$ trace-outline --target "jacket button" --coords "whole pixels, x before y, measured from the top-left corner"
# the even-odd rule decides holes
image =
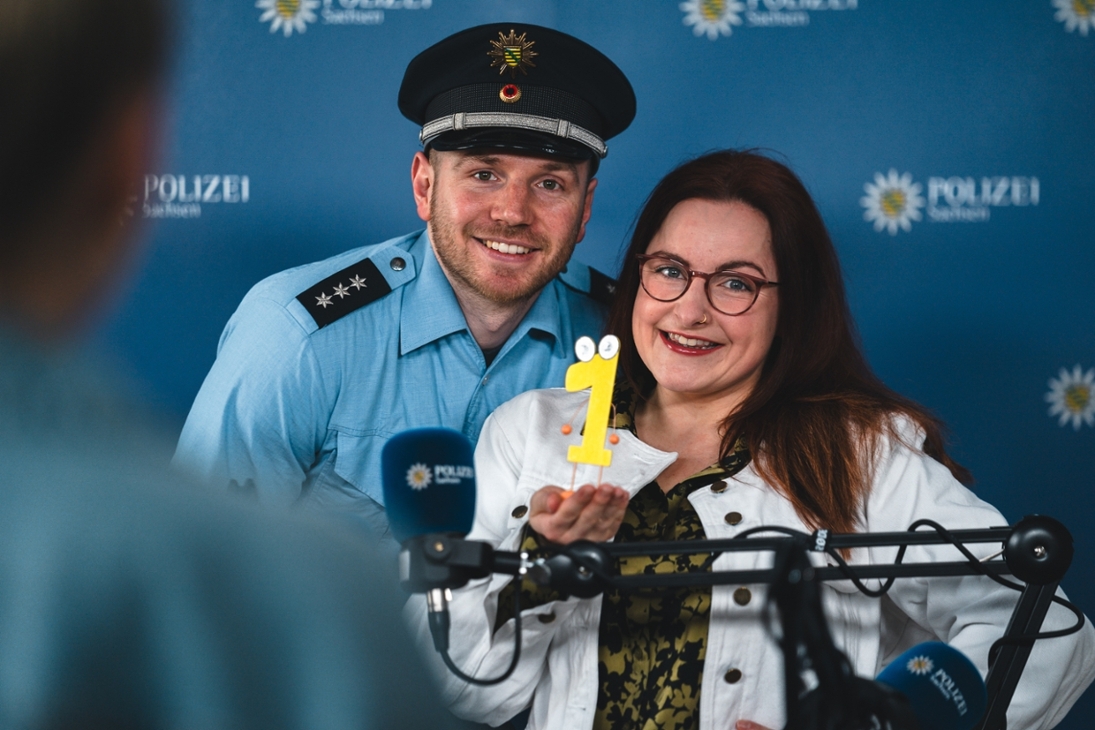
[[[721,493],[727,490],[728,485],[725,480],[720,480],[713,483],[710,490],[714,493]]]
[[[548,613],[544,614],[538,614],[537,618],[541,623],[546,624],[552,623],[556,617],[554,613]]]
[[[401,257],[396,257],[390,260],[390,264],[391,268],[395,271],[401,271],[405,268],[406,264],[405,260]]]
[[[736,525],[742,522],[743,518],[740,512],[733,511],[726,514],[724,519],[727,524],[732,525]]]
[[[528,511],[528,507],[524,505],[520,505],[512,510],[511,515],[515,518],[521,518],[525,516]]]
[[[740,587],[733,592],[733,601],[740,606],[745,606],[751,601],[751,591],[746,587]]]
[[[742,672],[736,668],[730,670],[726,672],[724,676],[724,680],[729,684],[734,684],[741,680],[742,676]]]

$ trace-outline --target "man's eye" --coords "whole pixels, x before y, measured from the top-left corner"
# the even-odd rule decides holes
[[[548,190],[557,190],[561,187],[558,181],[554,180],[546,180],[541,183],[543,187]]]
[[[493,179],[493,174],[488,171],[478,171],[474,173],[473,177],[478,180],[483,181],[489,181]]]

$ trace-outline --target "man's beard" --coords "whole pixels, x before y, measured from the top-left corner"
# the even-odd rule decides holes
[[[431,202],[430,232],[435,252],[445,271],[475,293],[494,304],[509,305],[520,303],[536,296],[566,265],[573,250],[581,223],[581,215],[577,217],[574,227],[566,233],[565,243],[553,247],[548,239],[531,233],[523,226],[513,227],[502,225],[493,226],[486,230],[472,230],[470,224],[461,231],[441,210],[435,197]],[[461,235],[472,245],[483,245],[471,239],[506,241],[524,244],[540,252],[525,255],[550,256],[535,270],[523,270],[513,275],[501,268],[497,269],[488,265],[478,269],[469,257],[464,255]]]

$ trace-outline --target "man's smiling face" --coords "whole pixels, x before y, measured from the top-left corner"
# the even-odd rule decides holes
[[[589,163],[489,150],[417,153],[411,172],[418,213],[427,222],[435,253],[455,289],[465,289],[493,303],[505,305],[529,300],[563,269],[572,254],[575,244],[582,239],[589,217],[596,180],[589,179]]]

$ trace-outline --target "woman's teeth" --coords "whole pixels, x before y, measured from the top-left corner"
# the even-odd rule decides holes
[[[529,253],[531,249],[513,244],[508,244],[490,240],[483,240],[483,244],[487,247],[505,254],[525,254]]]
[[[684,336],[674,333],[666,333],[667,338],[676,343],[689,347],[696,348],[712,348],[716,346],[716,344],[709,341],[684,337]]]

